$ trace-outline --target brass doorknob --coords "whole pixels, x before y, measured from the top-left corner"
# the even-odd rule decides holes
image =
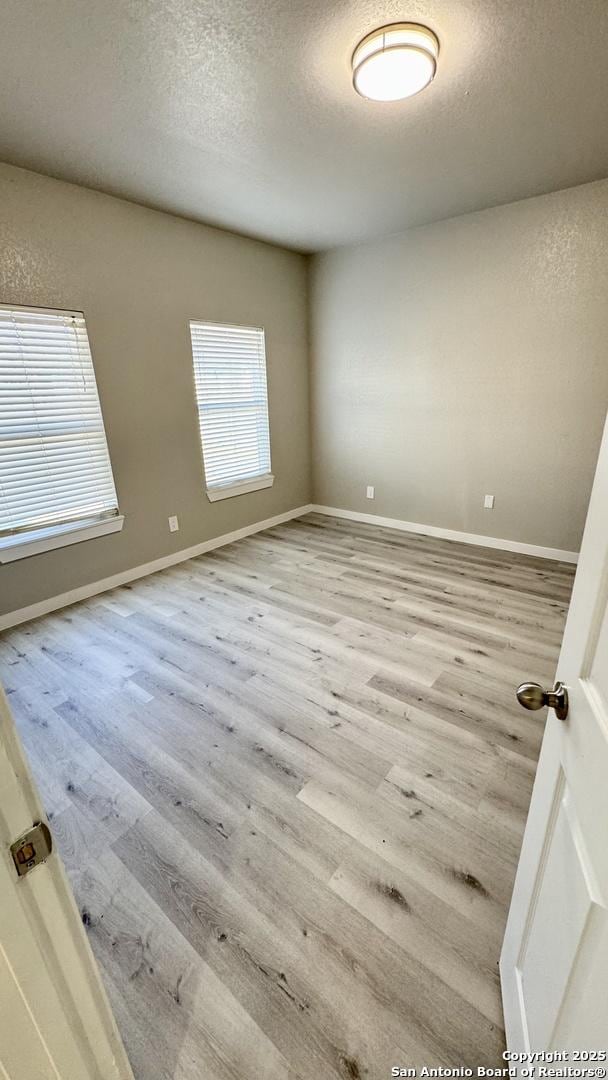
[[[568,691],[562,682],[557,682],[552,690],[548,691],[543,689],[539,684],[531,682],[521,683],[517,689],[516,694],[518,701],[524,708],[534,711],[546,706],[554,709],[558,719],[565,720],[568,714]]]

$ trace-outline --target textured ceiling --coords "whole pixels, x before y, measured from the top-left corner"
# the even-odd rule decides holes
[[[307,251],[367,239],[413,225],[608,176],[608,0],[204,0],[3,0],[0,13],[0,159],[190,217]],[[400,20],[421,20],[437,33],[441,46],[437,78],[425,92],[402,103],[367,103],[353,92],[349,60],[358,39],[378,25]]]

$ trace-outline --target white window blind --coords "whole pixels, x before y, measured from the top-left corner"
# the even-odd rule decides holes
[[[271,475],[270,449],[264,329],[259,328],[190,322],[195,385],[206,482],[209,490],[241,484]]]
[[[26,537],[40,530],[73,522],[101,519],[118,514],[117,499],[84,317],[82,313],[0,306],[0,537],[21,533]]]

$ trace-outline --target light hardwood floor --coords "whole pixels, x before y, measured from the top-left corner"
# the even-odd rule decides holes
[[[0,674],[28,753],[138,1080],[384,1080],[393,1066],[500,1064],[503,1036],[497,961],[545,718],[518,707],[513,690],[522,679],[552,682],[574,572],[565,564],[310,515],[6,633],[0,643]]]

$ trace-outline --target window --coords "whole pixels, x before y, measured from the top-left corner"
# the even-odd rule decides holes
[[[82,313],[0,305],[0,561],[4,562],[122,528],[123,519],[119,515],[116,495],[84,317]]]
[[[212,501],[271,486],[274,480],[271,470],[264,329],[259,328],[190,322],[195,385],[204,466],[208,498]]]

